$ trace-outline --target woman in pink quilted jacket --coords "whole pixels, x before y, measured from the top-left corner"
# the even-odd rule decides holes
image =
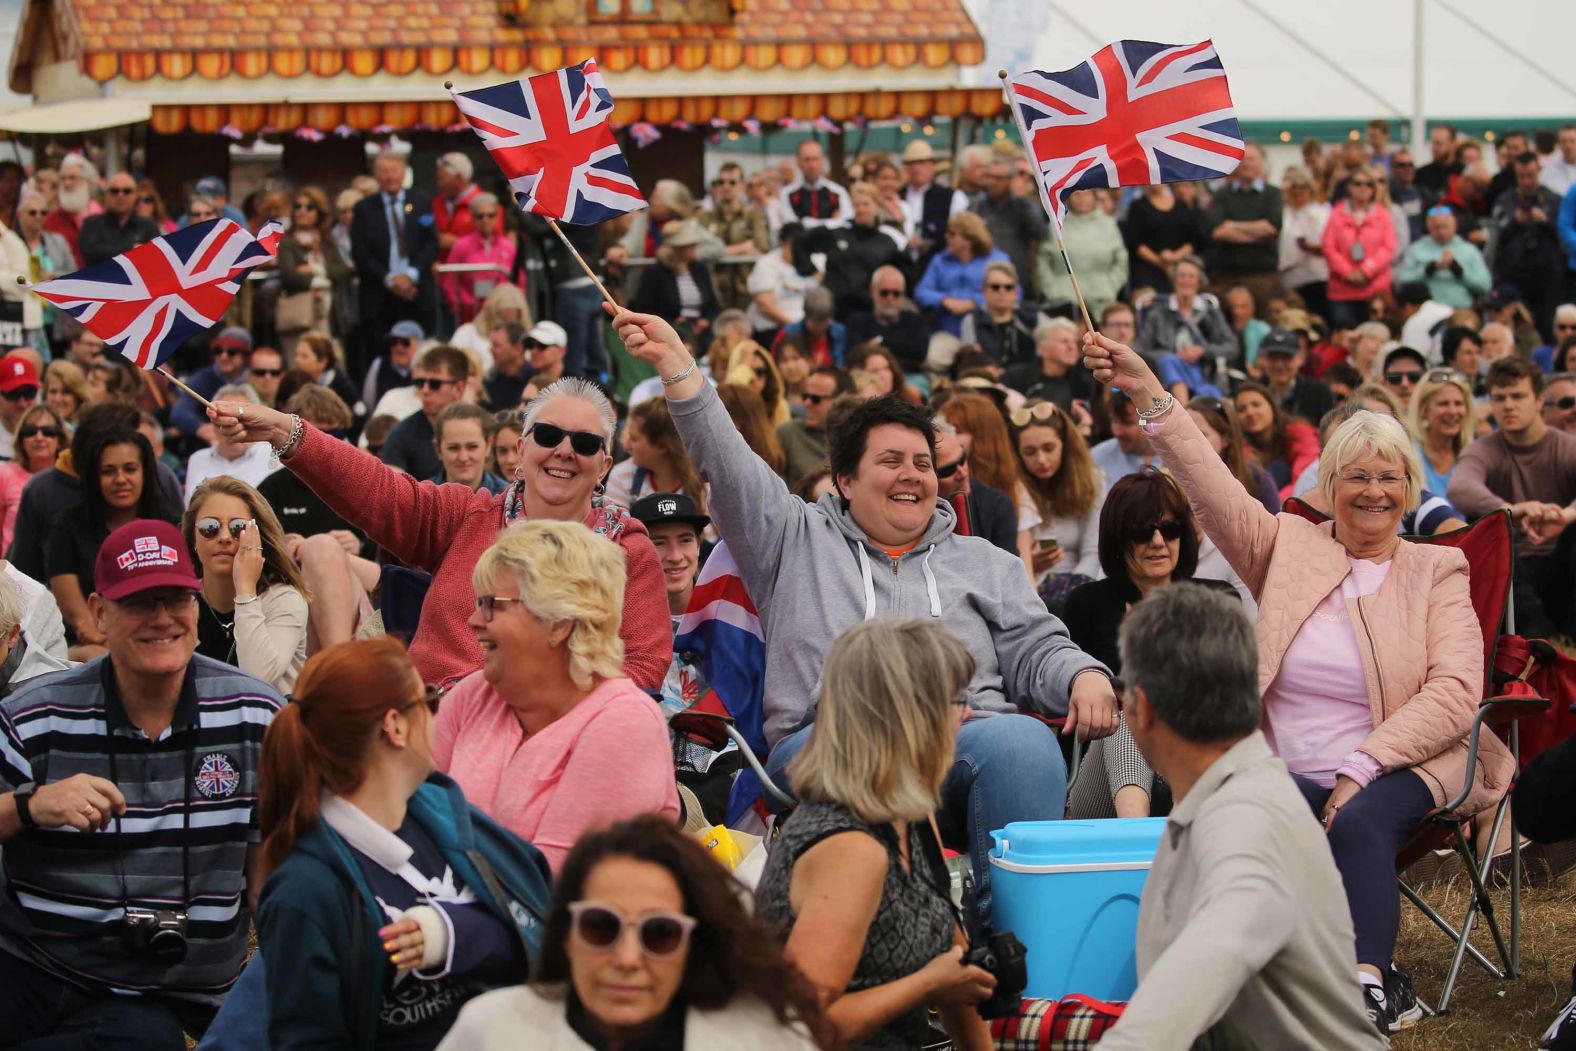
[[[1152,445],[1186,492],[1204,530],[1248,586],[1258,603],[1259,675],[1267,737],[1323,822],[1347,895],[1356,935],[1356,959],[1371,1017],[1384,1030],[1402,1029],[1422,1015],[1409,981],[1390,962],[1400,918],[1394,858],[1424,816],[1464,787],[1468,736],[1484,680],[1484,642],[1469,598],[1467,561],[1459,550],[1408,543],[1397,535],[1402,514],[1419,500],[1421,469],[1414,446],[1397,420],[1362,411],[1336,429],[1319,457],[1319,484],[1334,521],[1317,525],[1291,514],[1272,515],[1239,484],[1195,424],[1133,349],[1095,334],[1084,338],[1085,361],[1099,383],[1118,386],[1133,400]],[[1515,765],[1501,742],[1485,734],[1465,812],[1484,810],[1506,792]]]
[[[1367,319],[1367,305],[1375,296],[1388,295],[1391,287],[1391,266],[1397,254],[1396,231],[1389,209],[1378,198],[1380,180],[1384,178],[1383,172],[1371,165],[1355,169],[1347,180],[1348,197],[1332,209],[1324,231],[1323,250],[1330,272],[1328,297],[1332,324],[1338,328],[1351,328]]]

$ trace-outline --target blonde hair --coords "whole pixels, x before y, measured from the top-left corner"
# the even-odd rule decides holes
[[[51,377],[59,380],[63,388],[77,398],[79,411],[89,405],[91,395],[84,372],[75,362],[63,358],[51,361],[42,373],[45,387]]]
[[[803,801],[839,802],[865,822],[923,821],[938,808],[941,785],[953,762],[955,732],[952,709],[973,677],[975,662],[963,645],[940,625],[929,620],[884,618],[860,623],[837,639],[827,654],[813,731],[804,749],[790,764],[793,792]]]
[[[523,292],[519,287],[508,281],[496,286],[485,298],[474,324],[475,330],[479,336],[487,337],[503,323],[501,316],[503,310],[513,308],[520,312],[520,325],[529,330],[532,326],[531,313]]]
[[[8,637],[12,630],[20,624],[24,613],[20,592],[13,581],[6,575],[0,572],[0,639]]]
[[[1411,437],[1399,420],[1368,410],[1359,410],[1337,428],[1324,446],[1319,459],[1318,478],[1319,491],[1329,506],[1334,507],[1334,492],[1340,470],[1365,454],[1402,465],[1406,472],[1405,510],[1417,507],[1423,485],[1421,462]]]
[[[954,214],[948,220],[946,229],[959,234],[969,241],[975,257],[988,255],[993,249],[993,239],[983,220],[974,213],[965,211]]]
[[[623,675],[624,645],[620,635],[626,580],[625,558],[620,547],[577,522],[529,520],[506,529],[482,555],[473,572],[473,586],[479,595],[513,584],[527,612],[544,624],[568,620],[572,627],[565,643],[571,679],[581,688],[590,689],[597,678],[611,678]]]
[[[1412,395],[1405,418],[1408,428],[1415,437],[1421,440],[1425,430],[1426,414],[1430,403],[1444,388],[1453,387],[1462,395],[1465,408],[1464,418],[1461,430],[1454,440],[1454,452],[1458,456],[1475,437],[1476,422],[1473,393],[1467,381],[1458,375],[1431,380],[1427,377],[1437,374],[1431,370],[1419,382]]]

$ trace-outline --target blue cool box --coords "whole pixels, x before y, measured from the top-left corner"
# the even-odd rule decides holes
[[[1116,1002],[1130,999],[1137,985],[1135,944],[1139,903],[1166,818],[1017,822],[992,833],[995,843],[990,856],[994,928],[1013,931],[1027,948],[1027,997],[1057,999],[1073,992]]]

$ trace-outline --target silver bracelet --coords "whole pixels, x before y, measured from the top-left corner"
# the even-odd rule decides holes
[[[293,455],[301,443],[304,433],[304,425],[300,416],[292,413],[292,428],[286,442],[276,450],[275,455],[281,460],[286,459]]]
[[[662,379],[661,383],[665,386],[671,386],[676,384],[686,378],[696,370],[697,364],[696,360],[692,359],[691,363],[686,367],[671,377]]]
[[[1168,392],[1160,399],[1155,400],[1153,407],[1148,410],[1138,410],[1137,415],[1140,420],[1147,421],[1159,418],[1169,412],[1175,406],[1175,397]]]
[[[234,598],[235,605],[240,605],[249,604],[255,601],[259,597],[255,594],[249,595],[236,595]]]

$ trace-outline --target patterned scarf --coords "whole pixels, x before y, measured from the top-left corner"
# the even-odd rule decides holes
[[[602,486],[598,485],[594,491],[591,501],[592,510],[586,524],[595,533],[617,543],[627,528],[629,517],[625,509],[607,499]],[[524,480],[513,482],[506,495],[503,508],[505,528],[527,517],[523,502]]]

